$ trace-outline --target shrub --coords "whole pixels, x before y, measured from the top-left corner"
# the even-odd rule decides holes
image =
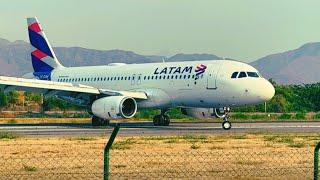
[[[320,113],[317,113],[314,117],[314,119],[320,119]]]
[[[13,139],[17,138],[17,135],[11,134],[13,133],[5,132],[0,132],[0,139]]]
[[[242,113],[237,113],[231,116],[235,119],[248,119],[248,116]]]
[[[305,119],[306,113],[304,112],[298,112],[297,114],[296,112],[295,118],[298,119]]]
[[[291,119],[292,115],[290,114],[285,113],[281,115],[280,114],[279,119]]]
[[[255,114],[251,116],[251,119],[265,119],[269,117],[267,115],[259,114]]]

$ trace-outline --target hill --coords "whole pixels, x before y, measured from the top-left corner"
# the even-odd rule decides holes
[[[320,82],[319,69],[320,71],[320,42],[314,43],[308,43],[302,46],[297,49],[280,53],[269,55],[251,63],[254,66],[267,78],[273,78],[277,83],[284,84],[294,84],[313,83]]]

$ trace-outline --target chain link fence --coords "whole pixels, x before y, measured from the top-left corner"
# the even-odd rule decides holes
[[[313,167],[314,145],[319,140],[318,135],[301,137],[282,135],[253,135],[232,135],[216,136],[194,135],[155,137],[120,137],[113,144],[110,150],[108,166],[110,179],[156,179],[160,178],[169,179],[192,179],[196,178],[207,179],[291,179],[313,179]],[[106,138],[81,138],[23,139],[0,140],[0,179],[104,179],[104,149],[106,145]]]
[[[313,154],[311,150],[307,150],[273,151],[275,152],[265,151],[256,152],[254,151],[244,151],[240,150],[235,152],[218,150],[202,151],[193,150],[191,151],[182,153],[170,152],[156,152],[152,153],[136,152],[128,154],[123,152],[113,152],[111,155],[110,177],[116,179],[120,178],[131,179],[154,179],[159,177],[168,179],[177,178],[189,178],[229,179],[239,178],[248,179],[259,178],[282,179],[313,179]]]

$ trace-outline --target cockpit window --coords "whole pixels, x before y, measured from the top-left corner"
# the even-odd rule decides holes
[[[239,78],[243,78],[247,77],[247,74],[246,73],[242,71],[242,73],[241,71],[238,77]]]
[[[255,78],[259,77],[258,73],[254,72],[247,72],[249,78],[250,77],[257,77]]]
[[[231,77],[232,78],[236,78],[238,74],[238,72],[234,72]]]

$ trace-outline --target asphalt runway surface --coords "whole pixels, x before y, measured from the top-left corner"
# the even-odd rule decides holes
[[[174,135],[197,134],[224,134],[247,133],[320,133],[320,122],[282,122],[260,123],[232,123],[232,130],[223,130],[220,123],[187,122],[183,123],[171,123],[170,126],[164,127],[156,127],[150,122],[133,122],[129,123],[121,123],[120,126],[119,136],[151,136]],[[0,124],[0,131],[10,132],[24,136],[32,136],[36,137],[40,136],[44,137],[67,136],[81,137],[86,136],[104,136],[108,137],[116,124],[111,123],[111,127],[93,127],[89,124]]]

